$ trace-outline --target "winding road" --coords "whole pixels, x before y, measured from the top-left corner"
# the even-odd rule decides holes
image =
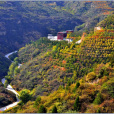
[[[6,89],[13,92],[16,96],[17,101],[11,104],[4,107],[0,108],[0,111],[4,111],[17,105],[20,101],[18,97],[19,95],[12,87],[12,86],[8,84],[7,88]],[[10,58],[8,57],[12,54],[18,52],[16,51],[9,53],[6,55],[4,56],[8,59]],[[4,85],[5,82],[5,78],[4,78],[1,80]],[[19,64],[19,68],[21,65],[22,64]]]

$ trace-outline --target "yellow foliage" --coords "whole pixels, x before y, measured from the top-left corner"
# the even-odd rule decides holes
[[[86,77],[86,81],[91,81],[95,79],[96,77],[95,73],[93,72],[92,72],[88,73],[88,75]]]
[[[71,33],[73,32],[68,32],[67,34],[67,38],[70,38],[71,37]]]

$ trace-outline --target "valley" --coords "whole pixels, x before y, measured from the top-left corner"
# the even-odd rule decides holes
[[[114,3],[111,1],[91,1],[89,2],[85,1],[81,2],[77,1],[43,1],[29,2],[31,1],[23,2],[25,1],[15,2],[8,1],[6,2],[0,2],[0,71],[0,109],[1,113],[113,113],[114,111],[114,42],[114,16],[113,7]]]

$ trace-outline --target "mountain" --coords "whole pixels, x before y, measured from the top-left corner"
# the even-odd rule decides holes
[[[32,40],[36,40],[41,37],[47,36],[48,33],[57,34],[58,31],[60,31],[68,29],[74,29],[75,25],[76,26],[84,24],[86,28],[90,27],[89,22],[91,25],[91,20],[93,24],[94,23],[92,27],[109,14],[105,14],[106,10],[110,14],[112,10],[113,6],[113,2],[101,2],[97,5],[96,2],[68,2],[70,1],[64,2],[66,1],[60,2],[45,2],[38,2],[40,1],[32,2],[27,1],[25,2],[11,2],[7,1],[9,2],[0,2],[0,14],[1,12],[0,19],[0,52],[5,53],[5,54],[9,52],[14,51],[18,49],[26,44]],[[103,5],[102,9],[97,7],[99,4]]]
[[[11,109],[5,111],[5,112],[16,113],[24,113],[51,112],[56,110],[60,113],[66,112],[71,113],[71,112],[98,113],[102,112],[105,113],[110,113],[114,112],[113,106],[114,94],[113,96],[114,74],[114,52],[113,54],[114,40],[113,36],[114,30],[114,25],[113,20],[114,16],[113,11],[113,2],[107,2],[109,1],[101,2],[78,2],[72,1],[60,2],[46,1],[42,2],[38,1],[39,2],[0,2],[0,69],[0,77],[4,75],[8,83],[12,85],[14,89],[18,91],[20,95],[19,97],[21,100],[19,104],[15,107]],[[66,41],[51,41],[46,38],[48,33],[53,33],[51,34],[56,35],[58,31],[63,31],[69,29],[74,29],[74,33],[70,34],[69,37],[74,37],[73,42],[69,43]],[[1,84],[1,97],[0,101],[4,105],[15,101],[14,96],[10,94]],[[9,67],[10,61],[3,56],[7,53],[19,49],[18,53],[9,57],[14,61]],[[82,38],[82,42],[79,44],[75,43]],[[4,104],[3,98],[6,102],[6,104]],[[17,65],[22,64],[19,66]]]
[[[108,15],[112,13],[113,6],[113,2],[90,2],[62,1],[44,1],[40,2],[40,1],[31,2],[27,1],[26,2],[8,1],[6,2],[4,1],[0,2],[0,49],[0,53],[4,55],[0,58],[2,58],[6,54],[12,51],[18,50],[20,48],[31,41],[35,41],[41,37],[45,37],[50,33],[56,35],[58,31],[63,31],[67,29],[74,29],[75,27],[75,31],[79,31],[82,32],[82,31],[87,29],[88,30],[94,26],[100,21],[102,20]],[[5,73],[1,71],[0,76],[1,76]],[[7,69],[7,64],[6,67],[3,65],[1,66],[6,68],[4,69]],[[100,3],[103,7],[99,7]]]
[[[113,46],[114,48],[114,41],[113,34],[114,30],[112,17],[113,18],[114,14],[112,14],[96,25],[100,25],[100,28],[94,28],[94,31],[90,31],[85,33],[81,36],[75,37],[72,43],[69,43],[65,41],[51,41],[44,37],[32,42],[24,47],[20,48],[18,53],[18,57],[14,61],[9,68],[8,76],[6,78],[16,90],[20,92],[20,99],[22,100],[17,107],[16,107],[4,112],[17,113],[15,112],[22,113],[36,113],[40,111],[42,112],[47,110],[48,113],[51,113],[53,109],[53,106],[56,106],[59,113],[83,112],[84,113],[110,113],[114,112],[113,106],[114,94],[113,96],[114,89],[113,84],[114,86],[114,51]],[[76,43],[77,39],[82,39],[82,42],[79,44]],[[17,67],[19,62],[23,65],[19,68]],[[23,94],[21,93],[25,93],[25,97]],[[26,99],[26,101],[22,99]]]
[[[98,63],[100,64],[101,62],[105,63],[109,62],[109,56],[113,50],[113,30],[111,30],[105,29],[107,30],[103,30],[87,35],[84,40],[81,44],[82,45],[77,45],[73,43],[72,44],[68,44],[68,43],[63,41],[61,42],[52,42],[45,38],[43,38],[26,46],[19,50],[19,62],[20,60],[22,64],[23,63],[22,69],[20,69],[20,72],[18,76],[15,76],[14,81],[13,79],[12,84],[14,84],[17,89],[21,90],[22,88],[26,88],[31,90],[35,89],[37,91],[33,94],[36,96],[38,94],[43,95],[43,93],[49,95],[47,94],[56,89],[58,89],[59,85],[65,85],[66,81],[64,79],[65,77],[68,82],[69,78],[71,82],[73,82],[78,78],[83,76],[84,74],[93,70],[93,65],[97,64]],[[52,52],[51,50],[52,47]]]

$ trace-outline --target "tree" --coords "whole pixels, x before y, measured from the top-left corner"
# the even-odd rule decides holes
[[[31,99],[31,94],[30,96],[29,90],[25,89],[21,91],[20,94],[19,98],[21,99],[23,103],[25,103]]]
[[[78,96],[75,101],[74,106],[74,110],[79,111],[80,107],[79,96]]]
[[[79,84],[81,83],[77,82],[75,88],[76,89],[81,85]]]
[[[4,87],[6,88],[8,85],[8,80],[5,80]]]
[[[57,107],[55,105],[52,110],[52,113],[59,113],[57,111]]]
[[[20,69],[17,67],[15,67],[14,71],[14,75],[18,75],[16,74],[20,73]]]
[[[77,78],[77,73],[74,69],[73,74],[73,80],[74,82]]]
[[[19,62],[19,58],[17,56],[14,60],[16,63],[16,61]]]
[[[103,100],[102,95],[101,93],[98,93],[94,101],[94,104],[101,104]]]
[[[110,59],[110,66],[113,67],[114,67],[114,51],[110,56],[109,61]]]
[[[88,73],[88,75],[86,77],[86,81],[91,81],[95,79],[96,77],[95,73],[93,72],[92,72]]]
[[[46,109],[42,104],[39,108],[38,113],[46,113],[48,111]]]
[[[38,106],[41,101],[41,98],[42,97],[38,96],[35,101],[34,105],[35,107]]]
[[[76,84],[74,89],[73,90],[74,93],[80,85],[79,80]]]
[[[99,107],[97,110],[97,113],[101,113],[101,111]]]

